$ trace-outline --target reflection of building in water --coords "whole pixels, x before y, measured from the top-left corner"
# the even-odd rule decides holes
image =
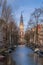
[[[24,41],[24,27],[23,18],[22,13],[20,19],[19,31],[19,43],[23,43]]]

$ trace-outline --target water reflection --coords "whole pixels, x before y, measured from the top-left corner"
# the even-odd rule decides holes
[[[43,57],[38,57],[40,56],[35,53],[29,48],[28,49],[25,45],[25,47],[17,47],[15,51],[11,54],[10,54],[4,59],[4,63],[0,62],[0,65],[43,65]]]
[[[14,52],[8,55],[4,60],[5,61],[4,64],[1,62],[0,61],[0,65],[43,65],[43,57],[38,57],[40,56],[35,53],[29,48],[25,46],[26,47],[17,47]]]
[[[41,57],[41,60],[37,54],[33,54],[35,53],[30,49],[25,46],[26,47],[17,47],[14,53],[12,53],[12,58],[14,62],[15,60],[16,64],[14,65],[43,65],[42,62],[43,59]]]

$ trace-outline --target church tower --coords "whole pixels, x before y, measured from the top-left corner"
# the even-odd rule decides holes
[[[23,43],[24,39],[24,28],[23,17],[22,12],[21,14],[20,20],[19,29],[19,38],[20,44],[24,44],[24,41]]]

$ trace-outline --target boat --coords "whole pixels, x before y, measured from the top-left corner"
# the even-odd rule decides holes
[[[39,48],[35,48],[34,52],[36,53],[40,51]]]
[[[39,51],[38,53],[40,57],[43,57],[43,51]]]

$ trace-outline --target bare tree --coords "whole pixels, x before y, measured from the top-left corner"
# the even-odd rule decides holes
[[[2,4],[2,0],[0,0],[0,7]]]
[[[30,42],[30,31],[28,30],[26,30],[25,35],[25,39],[27,43],[28,46]]]
[[[9,42],[11,46],[18,44],[18,27],[17,27],[15,22],[10,22],[9,25]]]
[[[7,0],[0,0],[1,12],[0,16],[1,14],[1,18],[3,18],[7,23],[10,18],[11,16],[12,18],[12,9],[10,5],[7,5]]]
[[[2,15],[6,22],[9,22],[7,21],[11,18],[9,17],[12,17],[12,11],[10,6],[7,6],[5,12],[6,13]]]
[[[10,43],[10,38],[11,38],[11,44],[13,40],[13,44],[17,44],[18,41],[18,28],[12,15],[12,9],[11,9],[11,6],[7,5],[7,0],[2,0],[2,1],[0,1],[0,2],[3,2],[1,3],[1,7],[2,7],[1,18],[4,19],[6,23],[3,30],[5,31],[5,37],[4,40],[7,46],[8,43]],[[10,23],[8,21],[10,21]],[[8,23],[7,23],[8,22]]]

